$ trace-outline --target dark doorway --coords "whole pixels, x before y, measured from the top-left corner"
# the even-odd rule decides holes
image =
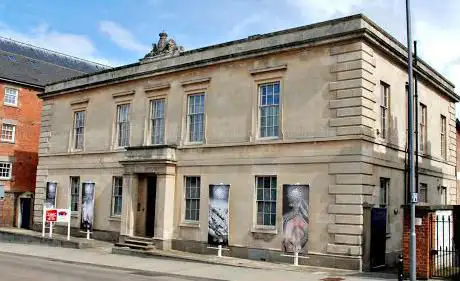
[[[370,260],[371,270],[376,270],[383,269],[386,265],[386,261],[385,257],[386,253],[386,236],[387,214],[387,208],[371,208],[371,236],[370,243],[371,241],[370,250]]]
[[[20,198],[21,218],[21,223],[20,228],[30,229],[31,211],[31,198]]]
[[[156,192],[156,180],[157,180],[156,176],[149,176],[147,179],[147,199],[146,212],[145,217],[146,215],[145,222],[146,222],[145,231],[146,237],[153,237],[154,235],[155,214]]]

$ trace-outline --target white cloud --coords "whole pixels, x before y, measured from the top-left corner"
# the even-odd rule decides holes
[[[119,65],[118,63],[112,60],[98,56],[97,50],[94,44],[87,36],[83,35],[59,32],[51,29],[51,27],[45,23],[43,23],[33,28],[28,32],[21,32],[14,30],[7,25],[0,22],[0,36],[13,39],[22,42],[65,54],[111,66]]]
[[[99,30],[105,34],[109,36],[110,39],[120,47],[127,50],[134,51],[138,53],[143,54],[147,53],[150,49],[148,45],[145,45],[139,42],[130,31],[126,29],[117,23],[110,21],[105,20],[99,23]]]

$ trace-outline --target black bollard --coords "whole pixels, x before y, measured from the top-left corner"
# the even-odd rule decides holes
[[[403,259],[401,254],[400,256],[399,254],[397,263],[398,277],[398,281],[403,281],[404,279],[404,274]]]

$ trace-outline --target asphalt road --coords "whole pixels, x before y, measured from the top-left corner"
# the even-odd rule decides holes
[[[222,281],[215,279],[211,279],[177,275],[173,273],[166,273],[131,270],[126,270],[114,268],[100,267],[89,265],[71,263],[47,259],[32,257],[15,255],[0,253],[0,281],[82,281],[113,281],[117,280],[130,281]]]

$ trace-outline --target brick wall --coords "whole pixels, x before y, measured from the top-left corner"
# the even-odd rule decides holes
[[[36,183],[36,171],[38,163],[38,145],[39,141],[42,101],[37,97],[38,91],[20,87],[16,85],[8,84],[0,82],[0,131],[3,120],[7,120],[15,125],[15,143],[9,143],[0,141],[0,158],[4,161],[12,161],[12,175],[11,180],[1,180],[0,184],[3,184],[8,195],[3,202],[0,202],[0,226],[14,226],[16,216],[15,197],[24,192],[34,192]],[[6,87],[12,87],[19,90],[17,107],[9,106],[4,105],[4,95]]]
[[[5,156],[9,156],[13,163],[12,177],[11,181],[3,182],[8,191],[17,192],[25,192],[27,191],[34,192],[36,177],[36,169],[38,162],[38,147],[40,131],[41,100],[37,96],[37,91],[9,84],[7,85],[0,82],[0,129],[1,127],[1,120],[5,119],[13,121],[16,125],[15,142],[11,143],[0,142],[0,157]],[[4,93],[7,86],[19,89],[18,107],[4,106]]]
[[[422,225],[418,226],[416,224],[416,259],[417,267],[416,265],[417,275],[417,279],[428,279],[430,274],[430,256],[431,222],[431,218],[432,214],[429,212],[420,213],[417,214],[417,217],[421,217],[422,221]],[[409,257],[410,237],[410,209],[406,207],[404,215],[404,221],[403,234],[402,247],[404,266],[404,272],[406,276],[409,276],[409,269],[410,261]]]
[[[0,201],[0,227],[10,226],[14,226],[15,214],[15,194],[13,193],[7,192],[3,201]]]

